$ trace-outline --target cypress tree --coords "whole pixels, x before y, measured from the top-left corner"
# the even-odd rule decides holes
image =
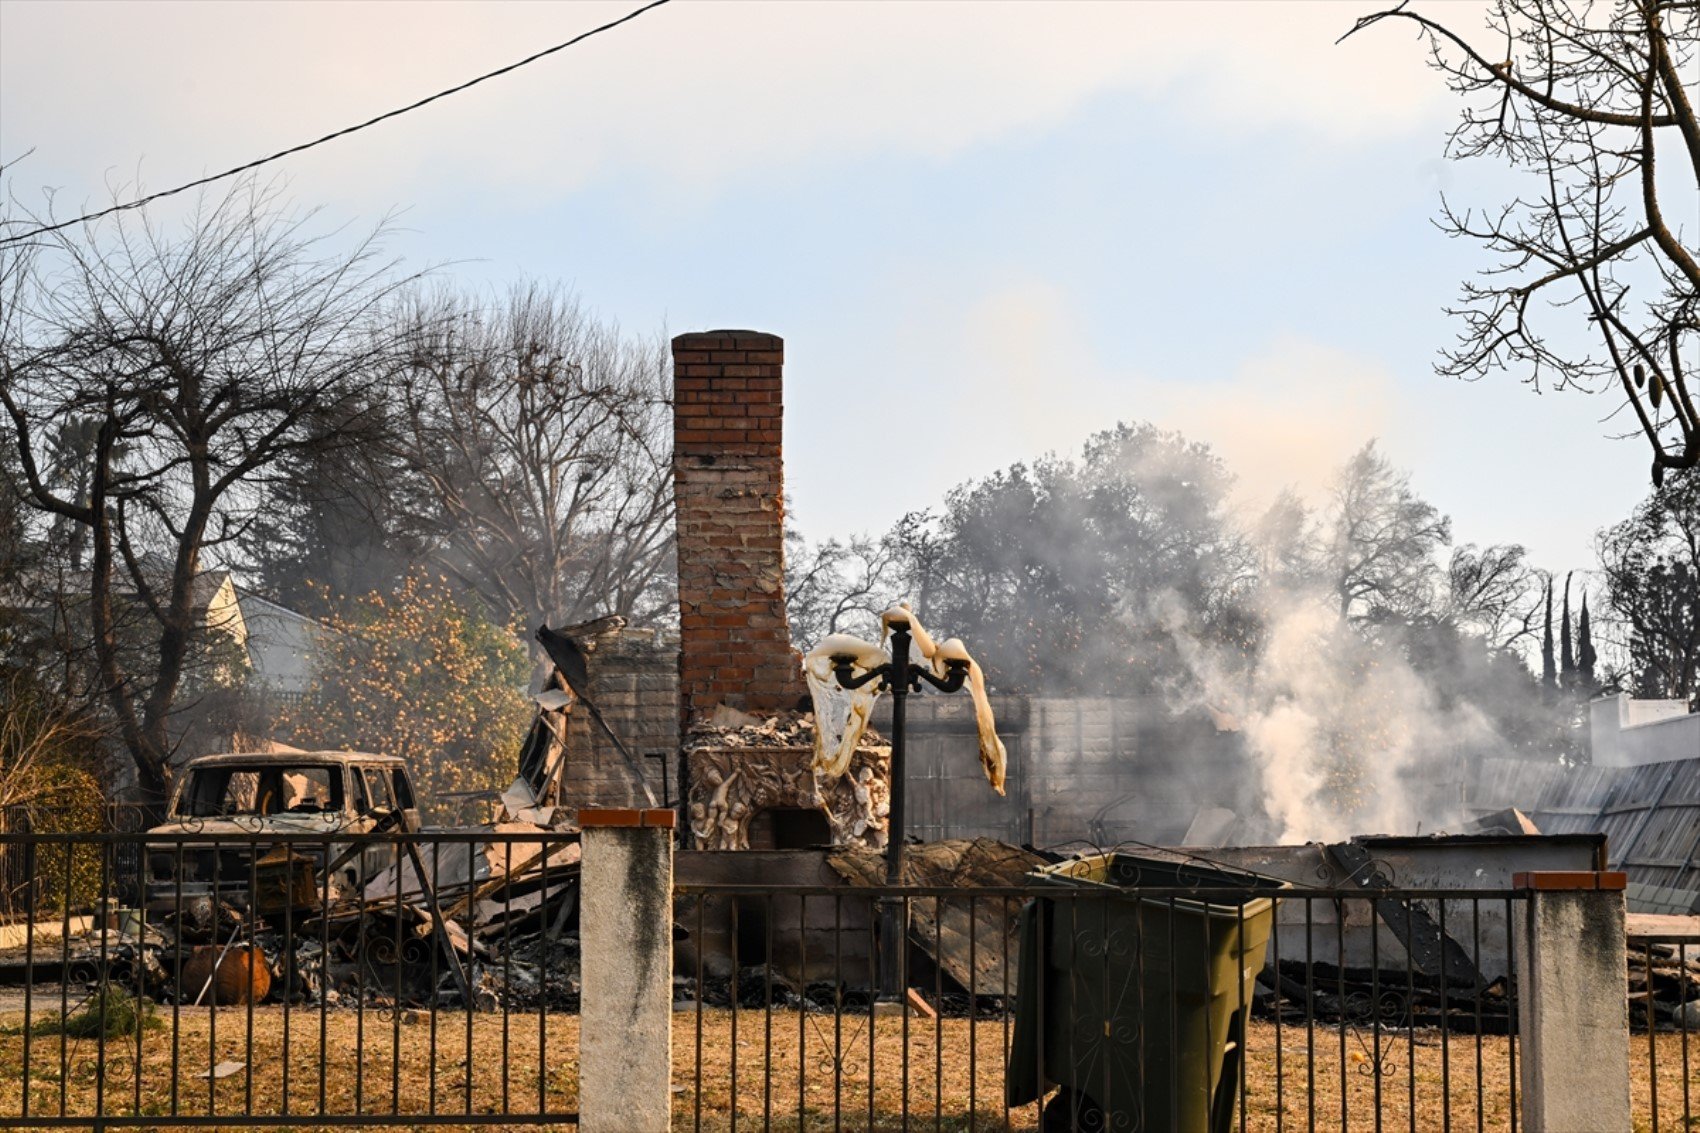
[[[1571,573],[1567,573],[1562,606],[1560,686],[1567,689],[1573,686],[1576,680],[1576,663],[1573,649],[1569,597]]]
[[[1549,692],[1555,691],[1557,687],[1557,671],[1554,653],[1553,618],[1552,601],[1552,583],[1550,577],[1546,582],[1544,590],[1545,613],[1542,649],[1542,662],[1541,687]]]
[[[1578,625],[1578,663],[1580,680],[1584,690],[1591,695],[1597,688],[1595,673],[1595,665],[1597,658],[1591,639],[1590,617],[1586,593],[1584,594],[1582,608]]]

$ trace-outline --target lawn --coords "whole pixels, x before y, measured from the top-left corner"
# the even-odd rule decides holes
[[[40,1033],[30,1035],[30,1113],[40,1115],[134,1114],[165,1118],[175,1103],[183,1115],[230,1115],[236,1128],[244,1111],[300,1114],[305,1129],[321,1114],[470,1114],[463,1129],[491,1128],[490,1113],[536,1113],[540,1095],[551,1112],[576,1109],[578,1017],[571,1015],[525,1016],[454,1013],[428,1014],[341,1010],[287,1012],[276,1006],[172,1010],[160,1007],[157,1027],[136,1034],[102,1040]],[[676,1013],[674,1035],[675,1129],[731,1130],[734,1096],[739,1128],[799,1131],[905,1128],[926,1129],[1035,1129],[1034,1108],[1007,1111],[1002,1102],[1004,1021],[879,1017],[870,1037],[867,1016],[742,1010],[707,1009],[700,1015],[701,1089],[695,1088],[700,1028],[695,1010]],[[1443,1099],[1450,1099],[1452,1129],[1508,1129],[1512,1096],[1509,1040],[1426,1031],[1374,1033],[1367,1028],[1297,1027],[1258,1022],[1248,1034],[1243,1112],[1245,1130],[1298,1130],[1315,1129],[1442,1129]],[[21,1011],[0,1011],[0,1127],[21,1115],[24,1041]],[[1684,1129],[1682,1035],[1658,1036],[1659,1129]],[[1631,1058],[1639,1130],[1652,1128],[1648,1036],[1636,1035]],[[221,1063],[238,1064],[225,1078],[207,1079],[206,1070]],[[1690,1059],[1700,1059],[1700,1036],[1690,1036]],[[1700,1086],[1690,1082],[1690,1107],[1700,1105]]]

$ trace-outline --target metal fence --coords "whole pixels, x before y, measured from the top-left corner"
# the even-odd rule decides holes
[[[999,887],[676,886],[673,1125],[684,1130],[874,1130],[1516,1130],[1519,1125],[1518,983],[1513,940],[1527,894],[1509,890],[1100,888],[1029,885]],[[578,1114],[577,841],[567,833],[202,834],[0,835],[0,848],[29,866],[20,917],[0,922],[0,1127],[560,1125]],[[1638,1130],[1695,1128],[1694,1011],[1700,1010],[1700,940],[1639,936],[1628,951],[1631,1095]],[[906,926],[895,1004],[879,1001],[881,922]],[[60,871],[86,868],[93,858],[96,902],[45,908],[36,895],[72,890]]]
[[[34,900],[37,913],[77,905],[90,906],[102,895],[94,891],[99,882],[98,853],[89,847],[64,844],[48,847],[31,857],[22,852],[22,845],[0,841],[0,918],[22,917],[26,898]],[[0,834],[78,833],[82,835],[142,831],[152,825],[154,812],[137,803],[98,802],[81,807],[26,804],[0,807]],[[120,879],[140,876],[139,851],[134,847],[126,847],[112,865],[114,876]],[[55,882],[47,886],[36,882],[37,873],[44,873]],[[48,860],[63,857],[70,861]]]
[[[1645,1116],[1648,1131],[1700,1129],[1700,1065],[1693,1056],[1700,1048],[1700,934],[1690,932],[1652,933],[1632,935],[1628,945],[1629,1011],[1632,1034],[1631,1079],[1634,1108],[1638,1120]]]
[[[0,835],[6,854],[30,863],[36,877],[19,895],[23,915],[0,923],[0,1127],[327,1126],[554,1124],[577,1120],[577,836],[553,833],[255,834]],[[100,897],[87,908],[38,908],[37,892],[70,891],[67,879],[51,875],[93,855]]]
[[[1263,943],[1253,910],[1266,891],[1141,888],[1116,894],[1069,889],[754,887],[695,885],[677,889],[685,1002],[676,1029],[676,1129],[1212,1130],[1516,1130],[1519,1124],[1516,974],[1512,936],[1527,895],[1516,891],[1289,890],[1281,894]],[[1637,1128],[1691,1128],[1693,1070],[1686,1027],[1663,1011],[1656,1030],[1635,1035],[1640,1066],[1633,1088]],[[886,901],[898,901],[908,932],[900,1004],[878,1004],[876,935]]]

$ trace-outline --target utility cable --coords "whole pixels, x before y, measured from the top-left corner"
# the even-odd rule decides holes
[[[586,31],[566,41],[535,53],[517,61],[368,120],[221,172],[166,190],[64,221],[39,227],[24,233],[0,238],[0,245],[17,243],[117,213],[142,207],[152,202],[232,177],[365,129],[463,91],[486,81],[506,74],[631,21],[648,12],[665,4],[671,0],[653,0],[621,17]]]

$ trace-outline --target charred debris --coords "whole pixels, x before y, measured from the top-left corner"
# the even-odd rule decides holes
[[[187,895],[146,915],[99,917],[94,932],[58,947],[38,945],[27,965],[17,947],[0,956],[0,982],[111,983],[155,999],[188,1005],[275,1002],[400,1010],[417,1006],[515,1011],[576,1010],[579,997],[578,876],[580,852],[575,812],[561,804],[568,708],[584,711],[644,781],[637,760],[593,705],[583,652],[570,630],[538,633],[555,665],[507,790],[481,799],[494,809],[494,821],[401,838],[401,820],[323,838],[330,859],[261,838],[237,873],[243,885]],[[1523,814],[1508,810],[1462,835],[1357,839],[1332,845],[1128,850],[1158,860],[1191,859],[1289,881],[1301,897],[1307,887],[1361,892],[1362,900],[1284,899],[1276,921],[1280,943],[1257,978],[1251,1010],[1265,1019],[1360,1021],[1502,1034],[1515,1024],[1509,960],[1473,920],[1461,921],[1403,893],[1457,883],[1456,870],[1509,883],[1511,869],[1590,868],[1605,853],[1600,835],[1543,836]],[[729,898],[683,898],[674,934],[680,952],[676,994],[681,1003],[841,1009],[872,1001],[866,956],[842,957],[868,945],[874,900],[856,893],[883,885],[884,855],[873,846],[843,845],[813,849],[684,854],[676,861],[683,886],[761,878],[843,888],[843,901],[822,900],[763,926],[767,952],[750,954],[749,910]],[[972,889],[1010,890],[1065,855],[980,838],[914,844],[904,859],[903,885],[966,894],[914,902],[907,933],[913,1008],[951,1015],[1003,1010],[1013,991],[1021,901],[970,898]],[[1628,984],[1632,1022],[1656,1028],[1700,1023],[1700,949],[1690,943],[1697,926],[1631,916]],[[691,743],[743,748],[807,746],[811,721],[800,713],[761,718],[739,714],[716,719]],[[379,847],[389,848],[388,865],[350,885],[343,863]],[[1379,939],[1381,952],[1365,952],[1364,939]],[[837,971],[820,966],[823,956],[840,960]]]
[[[453,799],[493,811],[492,821],[407,835],[418,828],[410,802],[377,810],[378,822],[353,825],[326,809],[230,822],[190,816],[150,831],[133,884],[144,908],[120,916],[108,909],[80,942],[7,949],[0,961],[0,984],[109,982],[150,998],[190,1005],[265,1001],[392,1008],[419,1004],[487,1010],[576,1009],[578,1000],[578,831],[572,810],[561,805],[568,708],[578,701],[600,727],[608,727],[584,694],[584,658],[571,635],[608,628],[600,623],[537,634],[555,665],[519,754],[519,775],[505,791]],[[215,835],[232,825],[230,844],[191,841],[183,836]],[[361,767],[350,767],[351,781],[364,790]]]

